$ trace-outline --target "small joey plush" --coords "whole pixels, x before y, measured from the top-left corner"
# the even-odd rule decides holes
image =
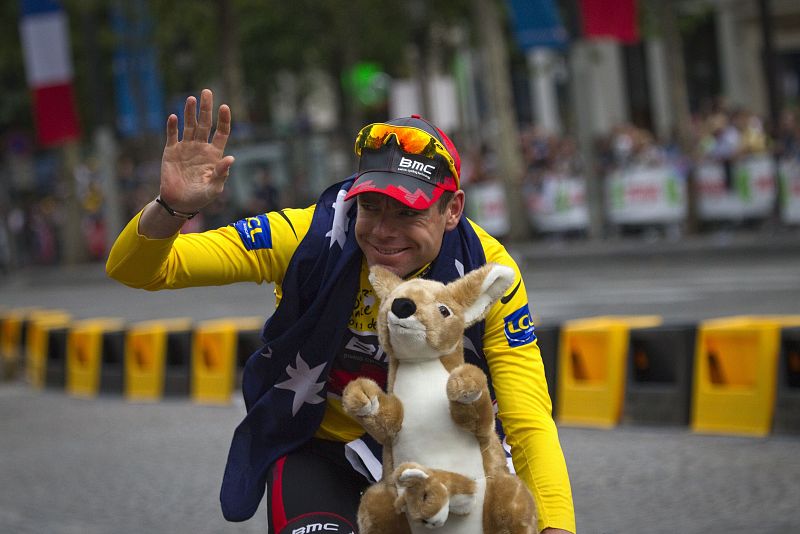
[[[395,507],[398,513],[405,513],[410,521],[422,523],[429,528],[437,528],[442,526],[450,514],[465,515],[473,511],[477,501],[477,485],[475,481],[458,473],[426,468],[416,463],[406,462],[397,467],[394,474],[397,496]]]

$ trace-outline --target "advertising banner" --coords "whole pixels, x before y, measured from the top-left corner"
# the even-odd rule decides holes
[[[537,231],[549,232],[584,230],[588,229],[589,223],[589,214],[586,195],[586,184],[584,178],[554,174],[544,175],[539,185],[527,187],[525,191],[527,208],[530,221]]]
[[[787,224],[800,224],[800,158],[781,160],[779,167],[779,172],[781,180],[781,221]]]
[[[763,218],[768,217],[772,212],[776,198],[776,170],[772,159],[766,155],[757,155],[738,161],[731,165],[729,174],[720,162],[703,162],[697,168],[698,208],[700,219],[707,221],[738,221],[746,219]]]
[[[500,182],[471,183],[466,188],[466,213],[468,217],[493,236],[501,237],[509,233],[510,227],[505,190]]]
[[[686,215],[686,182],[684,176],[671,166],[649,167],[637,166],[613,172],[606,180],[606,195],[609,221],[615,224],[643,225],[652,224],[669,224],[682,222]]]

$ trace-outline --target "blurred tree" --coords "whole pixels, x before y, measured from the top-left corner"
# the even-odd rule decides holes
[[[646,4],[654,31],[662,36],[666,50],[671,51],[666,55],[667,67],[670,78],[669,92],[670,106],[674,115],[674,129],[677,143],[685,156],[692,159],[695,155],[696,148],[692,133],[692,124],[687,87],[686,70],[683,58],[683,43],[678,20],[678,14],[674,3],[656,0],[650,0]],[[696,233],[698,228],[697,203],[694,169],[690,168],[687,175],[687,232]]]
[[[505,11],[496,0],[473,0],[473,14],[475,18],[475,24],[479,29],[480,43],[485,55],[486,83],[489,100],[488,105],[489,114],[487,126],[491,134],[486,141],[492,148],[498,159],[498,170],[505,187],[510,226],[508,239],[520,241],[528,237],[528,226],[522,192],[522,181],[524,170],[524,163],[520,148],[520,140],[512,91],[507,38],[509,34],[505,29]]]
[[[203,86],[216,86],[224,91],[239,117],[265,122],[269,120],[269,96],[276,88],[276,74],[283,69],[299,75],[311,68],[322,68],[337,82],[344,71],[361,61],[374,61],[392,76],[408,76],[407,47],[419,36],[430,32],[433,24],[446,28],[451,23],[469,21],[469,3],[465,0],[434,0],[425,2],[424,17],[412,17],[411,8],[401,1],[377,6],[371,0],[296,0],[292,2],[269,0],[148,0],[155,27],[154,39],[156,44],[167,98],[195,93]],[[87,133],[114,117],[112,61],[115,38],[109,22],[110,0],[62,0],[69,17],[72,36],[72,54],[81,119]],[[0,6],[0,64],[0,77],[4,82],[4,97],[0,103],[0,128],[15,122],[30,128],[29,98],[23,72],[18,30],[19,2],[2,2]],[[342,92],[341,125],[348,133],[360,123],[359,110]]]
[[[220,37],[220,56],[224,96],[231,108],[236,110],[239,117],[249,121],[250,117],[245,96],[244,77],[240,47],[239,18],[232,0],[217,0],[218,19],[222,29]]]
[[[24,73],[24,65],[20,42],[19,25],[19,7],[18,2],[0,2],[0,80],[3,90],[3,96],[0,100],[0,134],[4,133],[10,128],[32,129],[32,115],[30,111],[30,98]]]
[[[344,71],[359,61],[370,60],[390,69],[404,58],[404,46],[410,31],[400,2],[384,4],[377,10],[374,3],[363,0],[297,0],[291,3],[271,1],[267,7],[259,0],[239,0],[242,7],[242,50],[248,84],[254,95],[268,95],[273,88],[277,72],[285,70],[298,74],[311,67],[320,67],[334,80],[341,80]],[[341,107],[340,125],[348,131],[353,131],[361,121],[357,110],[339,85]],[[253,108],[260,105],[259,115],[268,115],[265,99],[256,97]],[[306,91],[300,87],[300,95]]]
[[[151,12],[156,25],[155,38],[159,53],[164,83],[168,94],[189,94],[197,92],[199,86],[204,86],[220,78],[220,68],[221,60],[219,37],[226,28],[220,28],[219,14],[215,0],[179,0],[171,1],[151,0]]]
[[[112,55],[115,37],[108,21],[109,0],[64,0],[63,4],[69,18],[71,37],[71,55],[74,71],[74,85],[78,109],[83,131],[87,139],[91,139],[91,132],[101,125],[113,124],[114,118],[113,84]]]
[[[274,88],[276,73],[283,69],[299,74],[310,68],[321,68],[337,81],[342,80],[342,74],[356,63],[367,61],[377,63],[391,76],[407,77],[411,69],[406,60],[408,47],[419,33],[407,4],[403,2],[382,3],[379,7],[371,0],[296,0],[292,2],[253,0],[237,0],[241,22],[242,52],[246,79],[253,96],[252,103],[254,114],[260,118],[269,114],[264,97]],[[427,26],[423,31],[427,32],[434,21],[440,23],[466,17],[467,5],[463,0],[426,2],[428,15],[421,22]],[[340,124],[343,131],[350,135],[362,122],[362,110],[345,94],[340,83]]]

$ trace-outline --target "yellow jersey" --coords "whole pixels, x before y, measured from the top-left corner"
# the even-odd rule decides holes
[[[497,402],[498,416],[504,428],[516,472],[531,490],[536,500],[540,528],[553,527],[575,532],[574,510],[568,474],[552,413],[542,360],[536,340],[524,282],[517,264],[500,243],[478,226],[470,221],[482,244],[487,261],[506,265],[514,269],[517,279],[510,290],[491,309],[485,321],[483,351],[487,361]],[[239,224],[195,234],[177,234],[167,239],[150,239],[138,234],[139,214],[133,218],[119,236],[110,253],[107,266],[109,276],[129,286],[149,290],[226,284],[246,281],[274,283],[278,306],[282,296],[281,285],[292,255],[309,230],[315,206],[302,209],[287,209],[252,217]],[[328,393],[324,418],[315,435],[321,438],[347,442],[362,436],[363,430],[358,423],[344,413],[341,402],[341,390],[355,376],[369,376],[384,385],[388,360],[377,340],[376,324],[378,300],[368,280],[368,266],[362,261],[360,285],[346,333],[328,378]]]

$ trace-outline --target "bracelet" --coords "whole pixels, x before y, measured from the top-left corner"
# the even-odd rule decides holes
[[[170,207],[160,196],[156,196],[155,202],[162,206],[171,216],[187,220],[189,220],[196,216],[200,211],[190,212],[183,212],[177,211]]]

